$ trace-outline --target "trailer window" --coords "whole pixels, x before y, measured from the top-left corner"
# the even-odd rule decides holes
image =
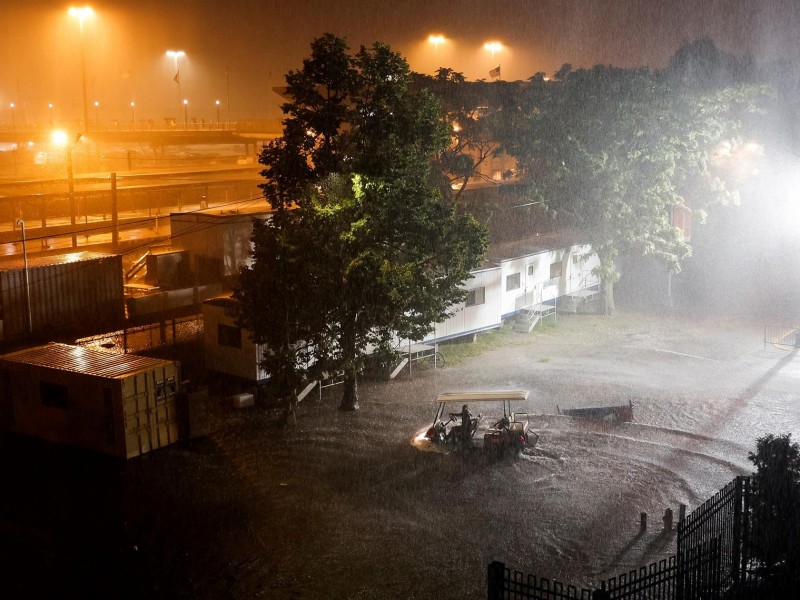
[[[59,384],[44,382],[40,382],[40,398],[42,405],[56,408],[65,409],[69,409],[69,399],[68,390],[66,386]]]
[[[218,324],[218,345],[241,349],[241,330],[240,328],[222,324]]]
[[[562,261],[551,263],[550,268],[550,279],[554,279],[562,276]]]
[[[466,302],[466,307],[473,306],[483,304],[485,303],[485,287],[480,287],[469,290]]]
[[[515,290],[520,288],[520,275],[521,275],[518,271],[517,273],[507,276],[506,281],[506,291],[510,291]]]

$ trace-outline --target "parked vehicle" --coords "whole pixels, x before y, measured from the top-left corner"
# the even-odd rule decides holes
[[[527,390],[498,390],[491,391],[451,392],[440,394],[436,399],[437,408],[433,423],[426,433],[424,437],[434,443],[454,447],[465,447],[469,446],[499,452],[512,451],[519,454],[526,447],[534,447],[538,441],[538,435],[529,429],[528,413],[518,409],[525,408],[529,393]],[[465,434],[463,426],[462,408],[466,404],[470,412],[469,431]],[[480,411],[473,417],[475,409]]]

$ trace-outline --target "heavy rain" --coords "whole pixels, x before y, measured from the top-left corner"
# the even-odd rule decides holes
[[[84,6],[22,1],[0,8],[5,28],[0,74],[0,554],[3,596],[11,598],[540,598],[557,581],[599,598],[646,597],[613,586],[675,560],[685,570],[685,518],[733,481],[754,482],[743,537],[726,538],[742,517],[712,541],[727,547],[712,579],[675,575],[660,597],[770,597],[770,585],[797,585],[798,534],[790,523],[789,552],[779,556],[758,545],[773,523],[759,520],[755,451],[776,435],[800,439],[800,103],[800,6],[788,1],[693,2],[418,1],[385,5],[364,0],[135,3],[108,0]],[[496,562],[538,580],[523,589],[491,575]],[[438,413],[437,397],[450,393],[459,401]],[[510,408],[489,398],[492,394],[515,396]]]

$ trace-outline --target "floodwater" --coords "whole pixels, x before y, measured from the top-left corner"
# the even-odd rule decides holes
[[[360,412],[338,412],[338,388],[328,389],[321,399],[312,394],[298,406],[296,428],[280,430],[276,414],[256,408],[236,411],[214,400],[210,438],[168,448],[125,463],[19,439],[1,441],[0,462],[5,486],[0,498],[0,562],[6,571],[3,586],[13,597],[284,598],[436,598],[441,600],[485,597],[486,567],[493,559],[537,575],[583,586],[669,556],[675,549],[675,532],[662,532],[662,514],[684,502],[691,511],[736,476],[752,471],[747,455],[760,435],[789,432],[800,439],[800,358],[793,349],[763,345],[763,325],[722,318],[693,320],[625,313],[613,318],[588,316],[560,317],[557,329],[529,335],[509,335],[504,346],[443,369],[421,368],[392,382],[363,382]],[[412,443],[416,433],[431,422],[437,393],[482,388],[530,389],[531,428],[540,435],[538,446],[518,458],[496,458],[477,452],[423,452]],[[557,415],[558,409],[623,404],[633,402],[634,422],[618,424],[586,421]],[[640,532],[640,512],[648,512],[649,529]]]

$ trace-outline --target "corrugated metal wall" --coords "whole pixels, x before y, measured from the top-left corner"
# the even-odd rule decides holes
[[[121,255],[115,255],[75,262],[31,267],[29,271],[32,321],[34,335],[68,332],[88,334],[120,327],[124,319],[124,298]],[[0,318],[2,322],[2,340],[17,340],[27,334],[27,311],[24,272],[23,268],[0,272]]]

